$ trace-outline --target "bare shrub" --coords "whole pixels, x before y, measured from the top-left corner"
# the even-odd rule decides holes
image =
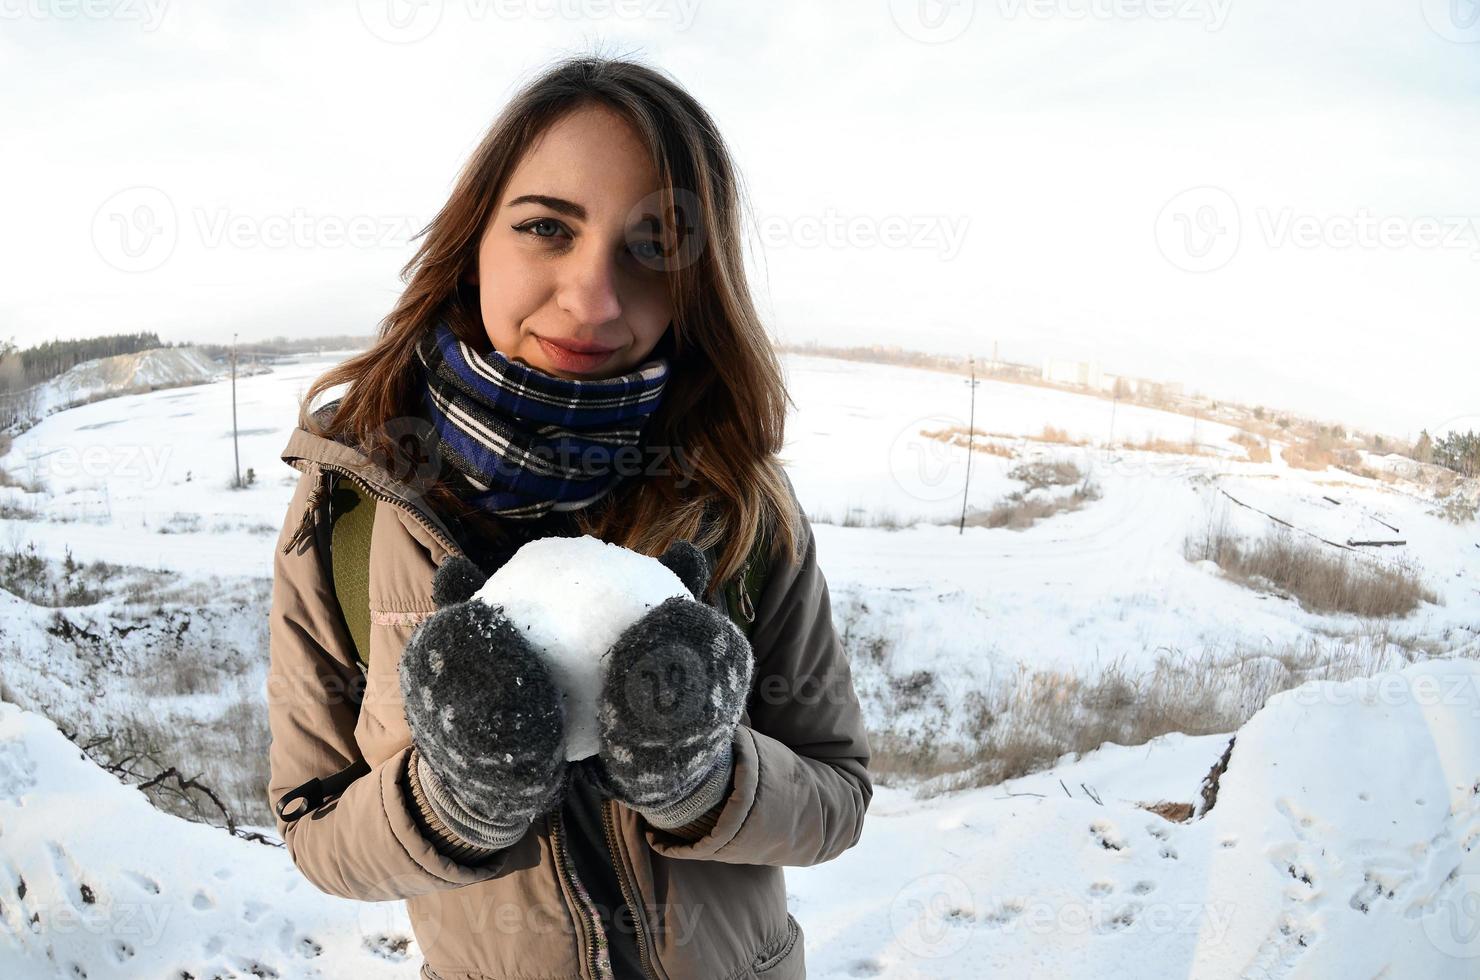
[[[966,526],[1020,530],[1029,528],[1039,521],[1061,513],[1077,511],[1088,502],[1100,499],[1101,493],[1097,485],[1087,480],[1070,494],[1058,497],[1028,496],[1022,491],[1011,493],[988,510],[968,514],[965,520]]]
[[[158,533],[165,534],[188,533],[197,533],[200,529],[201,520],[200,515],[177,512],[168,517],[165,522],[158,527]]]
[[[206,693],[219,689],[220,678],[218,672],[198,657],[187,654],[183,655],[178,650],[161,653],[154,663],[153,670],[140,681],[145,693],[156,696],[186,696]]]
[[[1029,490],[1033,490],[1051,486],[1065,486],[1075,484],[1083,479],[1083,473],[1074,462],[1065,460],[1052,460],[1021,463],[1008,472],[1008,478],[1024,482]]]
[[[1383,565],[1352,552],[1338,550],[1312,539],[1298,538],[1282,527],[1253,542],[1232,535],[1224,524],[1185,539],[1184,553],[1188,560],[1212,560],[1231,579],[1252,588],[1270,590],[1296,600],[1305,610],[1320,613],[1348,613],[1364,617],[1403,617],[1423,602],[1438,604],[1438,597],[1409,565]]]

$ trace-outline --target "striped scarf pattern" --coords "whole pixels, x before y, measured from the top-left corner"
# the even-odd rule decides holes
[[[437,452],[465,482],[468,501],[502,517],[533,520],[550,512],[579,509],[603,497],[625,474],[613,465],[617,450],[640,444],[644,425],[661,403],[670,363],[659,356],[628,372],[609,379],[567,380],[511,360],[492,348],[484,355],[458,339],[447,322],[442,320],[421,339],[416,352],[425,372],[424,404],[434,431]]]

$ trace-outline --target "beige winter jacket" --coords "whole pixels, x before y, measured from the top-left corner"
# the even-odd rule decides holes
[[[269,717],[271,733],[269,803],[314,777],[326,777],[362,760],[370,768],[340,794],[294,822],[276,821],[297,868],[323,892],[364,901],[405,900],[423,962],[420,976],[437,980],[597,980],[601,925],[569,860],[562,822],[553,812],[535,820],[523,838],[478,864],[453,860],[411,794],[407,763],[412,747],[398,684],[398,659],[415,625],[434,611],[431,580],[440,561],[461,551],[445,525],[403,484],[360,452],[298,428],[281,455],[302,473],[277,543],[270,624]],[[818,566],[812,530],[803,515],[803,560],[775,559],[756,607],[751,636],[756,666],[752,690],[734,739],[733,787],[702,837],[691,841],[650,825],[639,814],[614,800],[604,801],[606,828],[619,879],[638,918],[638,944],[650,976],[675,980],[795,979],[805,977],[803,932],[786,907],[783,866],[809,866],[835,858],[859,841],[871,796],[870,751],[847,660],[832,622],[827,585]],[[387,504],[376,511],[369,574],[371,668],[362,682],[353,644],[311,532],[314,505],[329,470],[355,480],[363,491]]]

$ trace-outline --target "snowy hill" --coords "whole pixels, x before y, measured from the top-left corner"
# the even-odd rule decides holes
[[[159,348],[91,360],[78,364],[62,374],[38,386],[35,396],[33,412],[39,418],[72,406],[111,396],[210,382],[221,375],[221,369],[197,347]]]
[[[1434,661],[1370,679],[1306,685],[1276,697],[1240,731],[1212,810],[1190,823],[1171,823],[1135,804],[1190,799],[1227,740],[1170,737],[1141,748],[1107,747],[1077,763],[1008,784],[919,802],[899,790],[878,789],[860,843],[832,863],[788,870],[788,905],[807,928],[809,976],[929,978],[1272,977],[1472,978],[1480,958],[1473,914],[1480,878],[1480,663]],[[138,792],[91,763],[44,718],[0,702],[0,975],[11,977],[400,977],[411,975],[418,956],[401,903],[354,903],[319,893],[298,874],[286,852],[159,813]]]

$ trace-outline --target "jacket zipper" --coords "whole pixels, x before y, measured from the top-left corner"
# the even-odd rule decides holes
[[[559,829],[560,821],[557,815],[552,811],[546,814],[546,822],[560,872],[574,889],[577,881],[574,871],[569,862],[563,839],[563,835]],[[591,976],[603,980],[609,980],[609,975],[600,969],[596,948],[583,936],[577,940],[589,966]],[[599,920],[593,916],[588,923],[593,934],[602,928]]]
[[[636,927],[639,955],[645,974],[653,980],[658,980],[652,971],[646,936],[646,924],[642,911],[634,903],[635,887],[629,885],[623,862],[619,856],[617,839],[611,814],[612,800],[603,802],[603,823],[613,858],[613,865]],[[344,467],[314,461],[321,469],[334,472],[352,480],[371,497],[401,507],[409,513],[453,555],[466,557],[462,549],[440,532],[419,510],[402,499],[381,491]],[[576,882],[574,872],[569,863],[557,821],[551,814],[547,814],[547,823],[559,866],[570,882]],[[594,947],[582,938],[580,945],[584,948],[593,976],[601,976]],[[591,923],[593,932],[602,928],[598,920]]]
[[[657,980],[656,975],[653,971],[647,945],[645,916],[641,906],[634,901],[636,894],[635,884],[630,887],[614,824],[613,810],[616,805],[614,800],[608,799],[602,801],[602,814],[603,824],[612,858],[612,862],[635,925],[639,957],[645,976]]]
[[[447,549],[450,555],[466,557],[462,549],[453,541],[441,532],[418,508],[401,498],[384,492],[374,487],[361,477],[342,466],[314,461],[322,470],[337,473],[353,481],[369,496],[399,507],[407,512]]]

